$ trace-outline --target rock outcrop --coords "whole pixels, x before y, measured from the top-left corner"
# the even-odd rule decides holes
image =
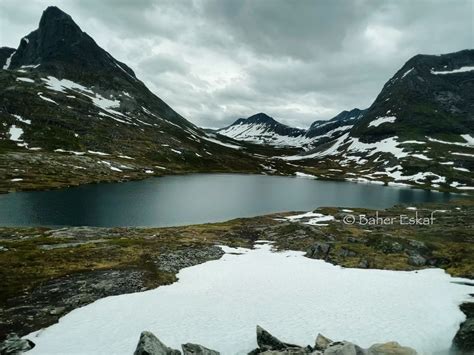
[[[466,354],[474,354],[474,302],[467,302],[462,304],[460,308],[467,317],[465,321],[461,324],[459,329],[453,340],[451,352],[453,354],[459,355]]]
[[[0,355],[18,355],[30,350],[36,346],[32,341],[18,337],[18,335],[14,333],[10,333],[4,342],[0,343]]]
[[[136,349],[133,355],[180,355],[181,353],[180,351],[168,347],[164,344],[152,333],[148,331],[143,331],[140,336],[140,338]]]

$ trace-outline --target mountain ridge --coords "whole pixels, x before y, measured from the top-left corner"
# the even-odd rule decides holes
[[[207,133],[181,116],[137,79],[133,71],[97,45],[91,37],[81,30],[71,17],[56,7],[49,7],[43,12],[38,28],[22,38],[18,47],[14,52],[7,48],[0,51],[0,55],[7,58],[0,75],[0,192],[67,186],[100,181],[123,181],[164,174],[198,172],[265,172],[266,158],[254,153],[259,147],[245,146],[227,137]],[[285,164],[275,163],[284,172],[290,168]]]

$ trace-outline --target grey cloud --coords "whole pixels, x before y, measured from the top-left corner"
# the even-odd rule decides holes
[[[47,5],[57,5],[72,16],[81,27],[116,58],[127,63],[152,90],[181,114],[198,125],[216,127],[227,125],[237,118],[263,111],[287,124],[307,128],[315,119],[327,119],[343,110],[355,107],[364,108],[370,105],[384,84],[410,57],[419,53],[440,54],[474,47],[474,0],[390,0],[320,1],[306,0],[138,0],[66,0],[32,1],[26,6],[18,6],[18,0],[0,0],[0,45],[17,46],[21,37],[35,29],[42,11]]]

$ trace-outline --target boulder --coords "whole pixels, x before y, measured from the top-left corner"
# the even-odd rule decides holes
[[[0,345],[0,355],[18,355],[31,349],[35,347],[35,344],[31,341],[27,339],[23,339],[14,333],[10,333],[7,337]]]
[[[327,243],[325,243],[317,242],[309,248],[306,254],[307,257],[317,259],[326,259],[328,256],[329,252],[331,249],[331,245]]]
[[[426,259],[420,255],[418,254],[413,254],[415,255],[410,255],[408,258],[408,264],[414,266],[424,266],[426,263]]]
[[[333,341],[319,333],[316,338],[315,343],[314,349],[317,350],[325,350]]]
[[[474,354],[474,302],[465,302],[460,307],[462,312],[466,314],[466,319],[460,326],[453,340],[452,347],[452,354]]]
[[[361,259],[358,265],[359,268],[368,269],[370,266],[370,264],[368,260],[364,258],[365,259]]]
[[[257,353],[262,353],[265,351],[291,350],[295,350],[304,349],[300,347],[301,346],[285,343],[281,341],[272,335],[267,331],[261,327],[257,325],[257,342],[260,351]]]
[[[155,335],[148,331],[143,331],[140,336],[140,338],[135,351],[133,355],[181,355],[180,351],[168,347],[159,340]]]
[[[217,351],[209,349],[203,346],[198,344],[187,343],[182,345],[183,354],[186,355],[190,355],[194,354],[201,355],[217,355],[221,354]]]
[[[381,344],[375,344],[371,346],[368,350],[367,355],[416,355],[417,353],[415,350],[409,347],[405,347],[396,342],[388,342]]]
[[[346,341],[343,341],[339,342],[334,342],[330,344],[324,352],[324,355],[366,355],[366,354],[365,350],[364,350],[358,346],[350,342]]]

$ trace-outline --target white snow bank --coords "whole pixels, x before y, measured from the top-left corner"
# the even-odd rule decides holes
[[[28,355],[79,354],[132,354],[142,330],[149,330],[167,345],[177,349],[185,342],[198,343],[226,354],[242,354],[256,348],[255,327],[257,323],[285,342],[300,344],[313,344],[318,331],[333,339],[345,339],[366,347],[374,343],[393,341],[415,348],[420,354],[430,354],[449,348],[453,337],[465,317],[457,306],[472,292],[471,287],[453,282],[463,280],[452,278],[441,269],[430,269],[414,272],[379,270],[345,269],[322,261],[303,257],[303,252],[290,251],[274,253],[269,245],[256,245],[254,250],[224,247],[227,253],[220,259],[180,270],[178,283],[143,292],[104,298],[84,307],[75,310],[60,319],[59,323],[27,336],[37,345]]]

